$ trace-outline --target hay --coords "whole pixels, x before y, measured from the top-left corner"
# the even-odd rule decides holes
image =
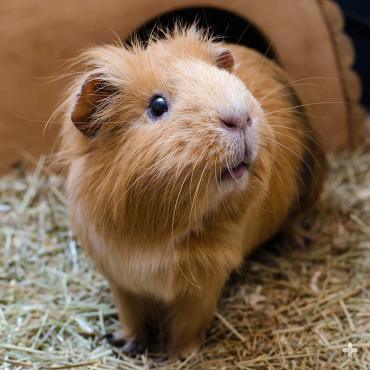
[[[259,250],[248,262],[242,274],[227,286],[216,316],[208,333],[207,339],[201,350],[184,361],[160,362],[146,355],[131,359],[98,339],[103,334],[118,328],[116,313],[106,281],[99,276],[73,238],[68,223],[68,215],[60,177],[46,171],[43,160],[39,161],[33,173],[25,175],[20,172],[1,178],[0,185],[0,358],[0,369],[69,369],[73,368],[94,369],[137,369],[158,368],[176,370],[185,369],[361,369],[370,368],[370,170],[370,153],[359,152],[331,159],[331,174],[321,203],[309,218],[313,220],[308,232],[315,242],[303,251],[276,244]],[[342,350],[349,341],[358,349],[351,361]]]

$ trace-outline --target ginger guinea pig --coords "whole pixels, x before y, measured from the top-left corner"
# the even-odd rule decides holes
[[[141,351],[152,343],[156,333],[161,333],[160,341],[169,354],[185,356],[197,349],[214,314],[220,293],[230,273],[239,267],[250,252],[283,228],[287,228],[319,195],[325,172],[325,157],[309,125],[301,105],[284,72],[275,64],[254,51],[240,46],[218,43],[191,26],[184,30],[178,29],[161,38],[152,39],[146,46],[101,46],[88,51],[79,58],[80,73],[72,85],[62,107],[65,117],[63,129],[61,155],[68,171],[66,184],[73,228],[80,242],[110,284],[122,325],[122,332],[110,336],[111,342],[122,343],[124,352]]]

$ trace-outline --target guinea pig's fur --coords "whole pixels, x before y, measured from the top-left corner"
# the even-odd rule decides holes
[[[305,116],[302,106],[282,69],[256,52],[244,47],[217,42],[194,27],[178,29],[160,38],[152,38],[145,47],[140,44],[96,47],[85,52],[78,60],[80,71],[68,92],[62,107],[65,119],[61,137],[60,155],[67,170],[66,188],[69,200],[73,228],[80,242],[110,284],[118,310],[123,330],[120,337],[125,343],[123,349],[129,351],[141,349],[149,344],[153,330],[161,331],[168,353],[185,355],[197,349],[215,311],[220,292],[230,273],[241,265],[246,255],[281,229],[289,226],[319,195],[325,172],[325,156]],[[151,117],[148,106],[154,95],[164,96],[168,103],[168,111],[158,118]],[[237,176],[236,166],[242,162],[243,173]]]

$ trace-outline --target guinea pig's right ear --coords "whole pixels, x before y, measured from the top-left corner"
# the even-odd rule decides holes
[[[220,47],[215,49],[214,57],[217,67],[231,71],[234,65],[234,59],[232,53],[228,48]]]
[[[99,73],[95,73],[88,76],[82,85],[79,93],[77,96],[71,115],[71,119],[73,123],[80,132],[87,137],[91,138],[96,136],[103,122],[97,118],[99,113],[100,113],[106,108],[109,103],[109,98],[118,91],[115,87],[108,83],[104,75]]]

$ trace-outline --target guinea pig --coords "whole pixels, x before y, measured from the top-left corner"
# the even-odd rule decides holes
[[[60,153],[67,172],[66,185],[73,229],[80,243],[110,284],[123,330],[109,336],[112,343],[121,343],[123,352],[139,352],[159,341],[166,352],[174,356],[185,356],[197,350],[214,315],[220,293],[231,272],[238,269],[247,255],[279,231],[291,228],[295,220],[318,198],[326,172],[325,155],[304,113],[303,107],[283,70],[272,61],[245,47],[219,42],[193,26],[185,28],[178,27],[160,37],[152,37],[147,44],[111,45],[92,48],[78,57],[79,72],[67,93],[61,108],[64,116]]]

